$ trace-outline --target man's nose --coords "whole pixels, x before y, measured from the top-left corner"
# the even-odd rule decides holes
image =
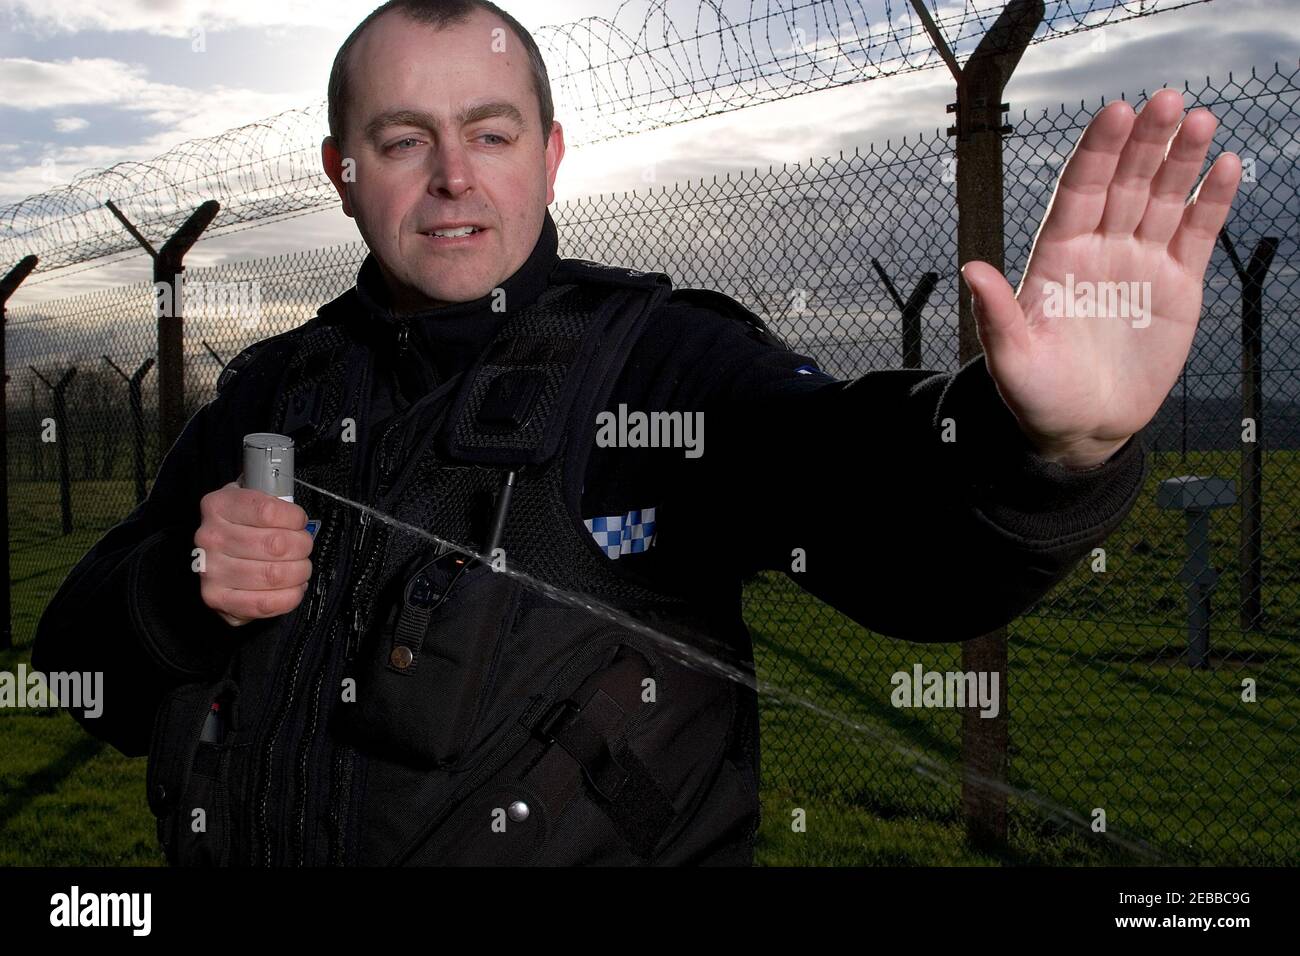
[[[428,190],[431,194],[444,197],[456,197],[474,186],[472,162],[463,143],[457,141],[450,137],[443,137],[431,154],[433,168],[430,172]]]

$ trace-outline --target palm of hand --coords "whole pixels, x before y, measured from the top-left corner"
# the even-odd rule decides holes
[[[1189,203],[1184,202],[1199,172],[1217,123],[1208,111],[1196,110],[1183,119],[1181,94],[1164,89],[1135,117],[1127,103],[1113,103],[1094,117],[1062,173],[1017,291],[988,263],[970,262],[962,272],[975,297],[977,326],[989,371],[1031,445],[1043,455],[1081,467],[1104,459],[1150,421],[1173,386],[1187,358],[1199,318],[1205,270],[1240,179],[1240,161],[1231,153],[1221,155]]]

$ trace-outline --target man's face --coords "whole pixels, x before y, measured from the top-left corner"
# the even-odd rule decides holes
[[[476,299],[489,293],[522,266],[540,235],[546,208],[554,199],[554,179],[565,148],[559,123],[544,137],[527,54],[518,38],[500,18],[480,9],[464,22],[439,30],[392,12],[372,22],[349,53],[349,93],[342,147],[329,137],[321,147],[325,168],[394,292],[396,308],[405,311]],[[460,223],[477,226],[481,231],[464,238],[438,238],[432,231]],[[355,161],[355,182],[345,182],[343,160]]]

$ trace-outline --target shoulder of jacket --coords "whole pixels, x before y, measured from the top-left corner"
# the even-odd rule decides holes
[[[669,305],[681,305],[709,311],[743,324],[751,337],[777,348],[788,351],[790,347],[771,330],[761,317],[730,296],[715,290],[688,288],[674,289],[669,298]]]
[[[356,310],[355,286],[319,307],[317,314],[301,325],[249,345],[226,365],[217,381],[217,393],[220,394],[236,380],[252,378],[268,368],[278,373],[284,371],[290,358],[316,334],[342,325],[348,312]]]
[[[585,259],[563,258],[556,265],[551,278],[553,284],[584,282],[652,289],[662,287],[671,290],[672,285],[670,277],[664,273],[631,269]]]
[[[730,296],[714,290],[687,288],[673,288],[671,279],[666,273],[640,271],[584,259],[561,259],[553,276],[553,281],[586,281],[642,287],[665,286],[670,292],[663,306],[685,305],[707,310],[742,323],[750,336],[776,348],[789,351],[789,346],[771,331],[763,319]]]
[[[321,324],[322,320],[320,314],[299,326],[282,333],[255,342],[245,348],[227,363],[217,380],[216,391],[222,395],[236,381],[259,377],[266,370],[282,372],[291,356]]]

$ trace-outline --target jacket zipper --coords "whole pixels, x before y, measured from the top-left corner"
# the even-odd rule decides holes
[[[321,711],[321,693],[328,675],[334,673],[336,669],[331,665],[329,649],[335,645],[339,629],[348,626],[339,621],[337,615],[330,625],[330,633],[325,643],[318,679],[312,689],[310,718],[300,748],[297,772],[297,787],[295,791],[295,807],[297,815],[294,831],[294,845],[297,855],[297,866],[304,866],[307,791],[309,776],[308,771]],[[358,563],[365,551],[371,525],[373,520],[368,512],[362,512],[359,520],[355,546],[349,556],[349,568],[356,566],[370,567],[371,562],[368,556],[363,566]],[[352,644],[350,628],[347,643],[349,652]],[[360,576],[363,581],[369,574]]]
[[[269,835],[269,801],[275,744],[285,723],[292,711],[299,674],[312,631],[320,617],[315,614],[333,590],[332,585],[337,576],[345,579],[351,564],[349,552],[342,552],[344,564],[341,576],[338,567],[332,566],[327,574],[320,575],[317,579],[316,599],[310,607],[295,649],[292,669],[275,725],[260,754],[261,782],[260,793],[255,802],[259,838],[263,866],[274,866],[274,854]],[[364,403],[368,393],[370,365],[368,359],[362,369],[358,393]],[[339,507],[334,512],[344,515],[336,540],[342,541],[352,526],[351,517]],[[361,456],[358,452],[352,464],[351,487],[356,488]],[[328,610],[333,611],[341,595],[336,595]],[[310,739],[303,741],[309,747]]]
[[[347,631],[343,662],[344,668],[352,658],[359,643],[366,602],[360,599],[363,592],[370,591],[376,560],[384,552],[377,540],[371,548],[371,531],[377,522],[367,510],[360,514],[354,546],[349,553],[348,569],[358,567],[364,569],[342,605],[352,612],[344,623],[335,621],[331,628],[345,627]],[[300,866],[305,852],[305,840],[308,769],[321,711],[321,693],[328,669],[332,674],[337,670],[329,665],[328,648],[334,646],[338,632],[332,629],[318,679],[313,689],[312,708],[308,726],[304,735],[298,767],[298,785],[295,792],[296,817],[294,842]],[[380,486],[377,493],[369,481],[364,492],[368,500],[381,497],[386,489],[390,462],[388,451],[389,438],[400,420],[396,420],[386,427],[378,445]],[[337,803],[343,799],[341,793],[327,797],[328,813],[337,824],[346,810]],[[350,759],[340,746],[336,763]],[[343,853],[340,846],[332,852],[331,857]]]
[[[262,749],[259,761],[261,775],[260,792],[255,802],[257,814],[258,835],[262,853],[262,864],[267,867],[274,865],[274,855],[269,832],[269,801],[275,744],[292,709],[296,684],[309,637],[318,619],[317,612],[335,577],[333,565],[330,571],[318,576],[311,606],[307,610],[299,639],[295,645],[293,663],[285,691],[285,697],[278,711],[274,727]],[[345,529],[339,529],[328,542],[331,546],[341,537]],[[322,559],[330,552],[330,548],[322,548]]]
[[[359,646],[363,630],[362,616],[367,612],[369,602],[374,590],[378,559],[382,556],[383,548],[377,545],[366,552],[365,545],[372,520],[369,512],[362,514],[361,541],[356,553],[357,558],[365,553],[364,563],[358,565],[363,569],[350,596],[349,605],[352,611],[350,627],[344,661],[351,661]],[[391,484],[390,479],[395,457],[390,452],[392,435],[404,422],[402,416],[397,416],[385,429],[380,439],[378,458],[378,487],[373,490],[373,505],[380,505]]]
[[[297,774],[297,787],[295,791],[295,805],[298,815],[291,845],[295,858],[295,866],[305,866],[305,831],[308,767],[315,742],[315,733],[320,710],[321,691],[329,668],[328,654],[336,639],[338,624],[337,620],[330,624],[330,630],[324,645],[324,655],[317,679],[310,693],[311,707],[309,725],[299,748]]]

